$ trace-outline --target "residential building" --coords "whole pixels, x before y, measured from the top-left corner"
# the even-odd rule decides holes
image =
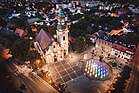
[[[16,29],[14,33],[20,37],[21,38],[22,38],[27,35],[28,31],[26,30],[21,29],[17,28]]]
[[[113,55],[117,57],[129,60],[129,61],[132,60],[134,54],[135,48],[135,46],[133,45],[128,45],[118,41],[114,41],[110,39],[106,39],[106,37],[103,38],[105,39],[99,39],[101,38],[97,39],[95,47],[98,49],[102,50],[103,52],[107,52],[108,55],[107,56],[109,55]]]

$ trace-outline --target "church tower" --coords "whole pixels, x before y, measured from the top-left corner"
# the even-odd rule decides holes
[[[68,34],[69,30],[66,28],[65,20],[65,16],[61,8],[60,11],[58,15],[58,23],[56,32],[57,34],[57,40],[60,44],[60,45],[64,50],[64,55],[68,55]]]

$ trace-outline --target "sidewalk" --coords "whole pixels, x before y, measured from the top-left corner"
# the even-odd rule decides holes
[[[26,68],[28,67],[24,65],[23,67],[19,66],[15,64],[13,64],[18,70],[18,71],[26,76],[29,76],[29,73],[32,72],[32,69]]]

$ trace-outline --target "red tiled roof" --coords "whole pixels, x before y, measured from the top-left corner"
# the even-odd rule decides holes
[[[121,12],[126,13],[130,10],[122,9],[117,9],[117,12]]]
[[[104,36],[104,32],[101,30],[96,33],[101,37]]]
[[[132,49],[130,49],[126,47],[116,44],[113,44],[113,48],[114,48],[125,53],[129,53],[126,51],[133,52],[135,51]]]
[[[26,31],[22,29],[18,29],[18,28],[15,30],[15,34],[17,34],[21,37],[23,37],[27,35],[27,31]]]
[[[101,14],[105,14],[107,13],[101,12],[98,13]]]
[[[90,38],[96,38],[98,36],[96,34],[92,34],[91,36],[90,34]]]
[[[108,41],[101,39],[98,40],[102,42],[103,42],[103,43],[108,45],[112,45],[112,43]]]
[[[106,45],[112,45],[112,48],[116,49],[122,52],[130,54],[129,51],[130,52],[134,52],[134,49],[130,49],[121,45],[113,43],[110,42],[102,39],[98,39],[99,41],[100,42],[101,42]],[[129,52],[127,52],[128,50]]]

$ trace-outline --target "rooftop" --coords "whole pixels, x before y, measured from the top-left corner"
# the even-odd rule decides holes
[[[134,49],[135,45],[127,44],[124,43],[118,40],[117,39],[110,36],[105,36],[101,38],[101,39],[105,40],[114,44],[120,45],[127,48],[132,49]]]
[[[51,39],[42,28],[39,33],[36,37],[36,41],[38,42],[43,50],[47,48],[48,46],[52,41]]]
[[[61,8],[60,11],[58,15],[60,17],[65,17],[64,13],[63,12]]]

